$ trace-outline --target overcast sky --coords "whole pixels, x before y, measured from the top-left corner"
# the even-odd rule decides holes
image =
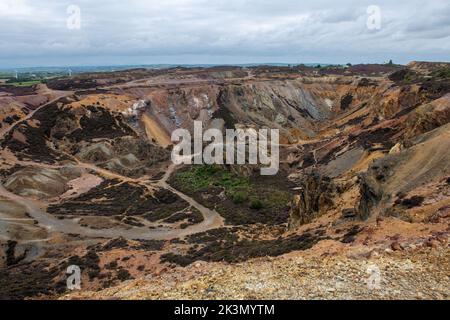
[[[210,63],[214,64],[279,62],[294,63],[337,63],[382,62],[391,59],[400,64],[414,60],[450,61],[450,0],[405,1],[377,0],[316,0],[312,1],[290,0],[125,0],[118,1],[90,0],[55,1],[49,0],[0,0],[0,67],[102,65],[177,63],[181,64]],[[67,19],[77,17],[67,10],[69,5],[77,5],[80,9],[80,29],[67,28]],[[377,5],[381,11],[379,28],[375,28],[373,22],[368,28],[367,21],[373,21],[374,14],[366,12],[370,5]]]

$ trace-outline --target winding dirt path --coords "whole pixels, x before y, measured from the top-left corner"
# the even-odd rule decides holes
[[[50,233],[58,232],[69,234],[78,234],[82,236],[93,238],[113,238],[122,237],[128,239],[157,240],[168,240],[193,234],[202,232],[223,226],[224,222],[222,217],[214,210],[210,210],[199,203],[189,196],[175,189],[166,182],[177,167],[171,163],[162,179],[156,182],[152,183],[143,179],[135,179],[124,176],[99,167],[95,165],[82,162],[74,157],[69,155],[76,163],[75,166],[92,170],[105,177],[118,179],[122,181],[134,182],[146,186],[150,191],[154,191],[157,187],[166,189],[176,194],[190,205],[200,211],[204,220],[200,223],[189,227],[185,229],[179,229],[161,228],[151,229],[147,226],[141,227],[98,229],[93,229],[81,226],[76,220],[63,219],[59,219],[50,214],[45,211],[45,205],[37,201],[17,195],[6,190],[2,184],[0,184],[0,195],[14,202],[24,206],[29,215]],[[32,118],[36,112],[44,107],[57,101],[63,97],[73,93],[67,92],[35,109],[22,119],[8,127],[0,131],[0,140],[18,125]],[[30,165],[48,168],[61,168],[61,165],[52,165],[21,161],[16,162],[25,165]]]
[[[168,190],[174,193],[187,202],[193,207],[200,211],[203,216],[204,221],[191,227],[185,230],[190,234],[193,234],[203,232],[212,229],[218,228],[224,225],[224,219],[214,210],[209,209],[202,205],[196,201],[191,197],[177,190],[168,184],[167,181],[170,177],[174,171],[176,167],[174,164],[171,164],[163,177],[156,185]],[[183,230],[180,231],[183,236],[188,234],[183,234]]]
[[[189,227],[185,229],[177,229],[163,228],[151,229],[147,227],[132,227],[128,229],[119,227],[106,229],[93,229],[81,226],[74,220],[65,219],[61,220],[46,212],[43,204],[38,201],[26,198],[7,191],[1,183],[0,185],[0,195],[8,199],[25,207],[28,214],[50,233],[55,232],[78,234],[82,236],[94,238],[113,238],[122,237],[128,239],[157,240],[168,240],[198,233],[223,226],[223,218],[216,211],[208,209],[189,196],[175,189],[168,184],[167,181],[175,170],[175,165],[171,164],[162,179],[155,183],[151,184],[141,179],[135,179],[123,176],[98,167],[92,164],[88,164],[77,161],[76,166],[83,168],[92,170],[103,176],[110,178],[115,178],[123,181],[139,183],[145,186],[151,191],[158,187],[166,189],[176,194],[190,205],[200,211],[204,220],[200,223]],[[38,166],[49,168],[61,168],[61,165],[38,164]],[[27,162],[27,166],[35,164]]]
[[[204,217],[204,221],[200,223],[185,229],[171,229],[167,228],[151,229],[147,227],[132,227],[128,229],[123,228],[93,229],[81,226],[74,220],[65,219],[61,220],[46,212],[38,201],[28,199],[12,193],[7,190],[0,183],[0,195],[12,201],[22,205],[30,216],[49,232],[49,234],[56,232],[75,234],[91,238],[113,238],[122,237],[128,239],[157,240],[168,240],[201,232],[221,226],[223,222],[221,217],[214,211],[208,209],[199,204],[189,197],[181,193],[167,185],[167,189],[177,194],[201,212]]]
[[[206,231],[211,229],[218,228],[224,225],[224,220],[216,211],[207,208],[196,201],[191,197],[177,190],[169,185],[167,181],[176,169],[175,164],[170,164],[161,180],[154,183],[150,183],[142,179],[131,178],[100,168],[93,164],[89,164],[82,162],[74,158],[76,162],[76,167],[87,169],[94,171],[101,176],[126,182],[138,183],[146,187],[152,192],[157,188],[161,188],[166,189],[174,193],[184,200],[191,206],[199,210],[202,215],[204,220],[200,223],[189,227],[185,229],[172,229],[164,228],[150,229],[148,227],[134,227],[130,229],[117,228],[96,230],[80,226],[77,222],[70,220],[60,220],[44,211],[38,201],[31,200],[12,193],[8,191],[0,183],[0,195],[25,206],[28,213],[44,227],[49,226],[60,232],[67,233],[75,233],[89,237],[101,237],[108,238],[121,236],[130,239],[172,239]],[[64,167],[60,165],[44,164],[37,164],[40,167],[52,169],[58,169]],[[25,165],[36,165],[28,161],[17,161],[18,164]],[[163,237],[165,232],[168,237]]]

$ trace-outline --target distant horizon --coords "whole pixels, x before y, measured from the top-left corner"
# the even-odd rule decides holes
[[[238,67],[270,65],[271,66],[305,65],[309,66],[322,65],[327,66],[334,65],[344,65],[348,63],[342,63],[306,62],[289,63],[287,62],[262,62],[260,63],[169,63],[129,64],[99,64],[71,65],[43,65],[21,66],[12,66],[6,67],[0,66],[0,71],[10,71],[28,69],[59,69],[76,68],[80,69],[85,68],[117,68],[140,67],[165,67],[170,68],[179,66],[182,67],[205,67],[234,66]]]
[[[300,65],[313,66],[319,65],[326,66],[342,66],[347,64],[350,62],[342,63],[316,62],[262,62],[260,63],[169,63],[121,64],[102,64],[68,65],[43,65],[21,66],[7,66],[9,67],[0,66],[0,72],[10,72],[26,70],[47,69],[70,69],[115,68],[123,69],[132,68],[145,68],[160,67],[164,68],[187,67],[213,67],[228,66],[245,67],[269,65],[270,66],[290,66],[288,65],[296,66]],[[407,63],[398,63],[395,61],[392,62],[397,65],[406,65],[411,62],[416,61],[450,63],[450,61],[416,60],[412,60]],[[388,61],[382,62],[367,62],[351,63],[352,65],[367,64],[386,64]]]
[[[331,63],[333,62],[246,62],[226,63],[228,62],[220,63],[133,63],[125,64],[127,63],[119,64],[121,63],[113,64],[77,64],[69,65],[71,64],[50,65],[27,65],[5,66],[0,65],[0,71],[4,72],[7,71],[11,71],[27,69],[46,69],[89,68],[117,68],[140,67],[163,67],[170,68],[179,66],[184,67],[207,67],[230,66],[242,67],[249,66],[260,66],[264,65],[277,66],[286,66],[291,65],[296,66],[300,65],[313,66],[319,65],[328,66],[334,66],[345,65],[349,63],[353,65],[366,64],[387,64],[391,59],[387,59],[384,61],[370,61]],[[407,60],[407,62],[398,62],[392,59],[393,63],[397,65],[406,65],[412,62],[419,62],[450,63],[450,60],[419,59]]]

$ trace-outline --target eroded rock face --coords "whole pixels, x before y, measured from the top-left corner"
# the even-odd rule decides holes
[[[411,138],[427,132],[446,124],[450,122],[450,94],[447,94],[439,99],[435,100],[430,103],[422,105],[408,115],[405,126],[406,130],[405,138]]]
[[[361,219],[366,219],[374,214],[378,214],[391,216],[393,215],[398,216],[398,210],[391,210],[395,205],[394,201],[405,204],[403,200],[401,195],[411,194],[411,198],[427,191],[426,185],[439,183],[449,173],[450,153],[448,152],[450,145],[450,124],[446,124],[434,130],[418,136],[412,141],[410,146],[395,153],[389,154],[374,161],[369,167],[367,171],[359,175],[359,184],[360,194],[358,208],[358,214]],[[436,196],[437,201],[445,201],[445,197]],[[413,208],[405,205],[399,210]]]
[[[322,214],[333,205],[333,197],[335,193],[335,188],[330,178],[322,175],[317,171],[313,170],[308,174],[304,175],[299,182],[300,186],[299,194],[295,195],[291,207],[289,223],[289,228],[294,228],[311,222],[313,219]]]
[[[5,188],[14,193],[24,196],[41,198],[45,198],[57,196],[68,190],[67,182],[82,175],[82,170],[71,167],[63,167],[59,169],[53,169],[34,167],[28,167],[16,172],[6,179],[4,184]]]
[[[360,196],[358,208],[358,212],[357,216],[363,220],[367,219],[371,215],[372,211],[379,203],[382,199],[383,195],[380,183],[369,173],[364,173],[359,176],[360,190]]]

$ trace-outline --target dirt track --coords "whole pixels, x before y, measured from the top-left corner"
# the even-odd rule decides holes
[[[203,206],[187,195],[182,193],[168,185],[167,180],[175,169],[175,165],[170,165],[164,176],[159,182],[151,183],[142,179],[135,179],[129,178],[91,164],[81,162],[77,159],[75,159],[77,167],[92,170],[105,177],[134,182],[144,185],[151,191],[156,187],[164,188],[176,194],[195,208],[200,211],[203,216],[203,222],[185,229],[173,229],[163,228],[149,229],[148,226],[142,227],[134,227],[130,229],[120,228],[115,228],[95,230],[90,228],[80,226],[77,221],[66,219],[61,220],[45,212],[43,203],[14,194],[8,191],[0,183],[0,195],[25,207],[30,216],[35,220],[50,233],[57,232],[76,234],[87,237],[98,238],[111,238],[122,237],[128,239],[161,240],[172,239],[202,232],[223,226],[223,219],[218,213]],[[46,106],[59,100],[61,96],[43,105],[36,109],[21,120],[6,128],[0,131],[0,139],[2,138],[12,130],[19,124],[33,117],[36,112]],[[46,168],[59,168],[62,166],[56,165],[49,165],[32,163]],[[18,161],[16,163],[29,164],[29,163]]]

